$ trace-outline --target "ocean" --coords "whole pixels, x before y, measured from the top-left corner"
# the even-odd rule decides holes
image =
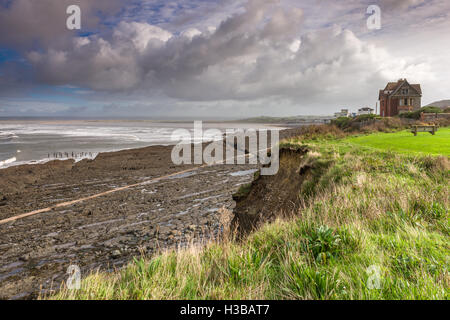
[[[85,158],[94,158],[101,152],[120,151],[118,150],[137,148],[154,145],[170,145],[178,142],[171,141],[171,136],[174,130],[182,128],[193,131],[194,122],[172,122],[116,120],[7,120],[0,122],[0,169],[15,165],[44,162],[56,159],[67,159],[72,158],[78,161]],[[203,122],[203,129],[218,129],[224,132],[227,129],[284,129],[280,127],[275,127],[262,124],[254,124],[223,122]],[[205,136],[202,141],[210,141],[211,137]]]

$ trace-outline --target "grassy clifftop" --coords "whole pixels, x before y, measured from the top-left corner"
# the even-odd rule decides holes
[[[210,244],[205,247],[164,252],[152,258],[138,259],[123,270],[113,273],[96,273],[84,278],[80,290],[62,290],[54,299],[96,299],[448,299],[450,279],[448,268],[450,255],[449,218],[449,160],[445,151],[442,156],[431,156],[418,152],[396,152],[382,145],[373,146],[361,137],[339,139],[316,136],[305,139],[298,137],[284,141],[283,148],[307,147],[309,151],[301,162],[309,167],[297,192],[302,206],[290,217],[265,224],[242,241],[229,240]],[[377,141],[383,138],[383,133],[371,137]]]
[[[435,136],[425,132],[419,133],[416,137],[408,130],[392,133],[382,133],[358,136],[353,136],[346,139],[346,141],[353,144],[357,144],[363,147],[371,147],[385,150],[389,150],[401,153],[416,153],[436,155],[443,155],[450,156],[450,127],[445,128],[439,128]]]

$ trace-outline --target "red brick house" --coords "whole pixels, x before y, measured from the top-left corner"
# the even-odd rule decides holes
[[[401,79],[396,82],[389,82],[384,89],[379,91],[380,111],[380,115],[384,117],[389,117],[397,115],[404,112],[414,111],[421,108],[421,102],[422,92],[420,84],[409,84],[406,79]]]

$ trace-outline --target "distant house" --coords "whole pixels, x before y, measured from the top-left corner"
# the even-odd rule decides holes
[[[379,91],[380,111],[380,115],[384,117],[389,117],[397,115],[404,112],[419,110],[421,107],[421,102],[422,92],[420,84],[409,84],[406,79],[401,79],[396,82],[389,82],[384,89]]]
[[[348,109],[341,109],[341,111],[339,112],[337,112],[333,115],[337,118],[342,117],[349,117],[350,114]]]
[[[359,109],[358,110],[357,116],[358,115],[368,115],[373,114],[374,111],[375,110],[369,107],[364,107]]]

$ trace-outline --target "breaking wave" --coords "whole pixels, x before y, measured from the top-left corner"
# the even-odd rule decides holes
[[[0,131],[0,142],[6,141],[10,141],[15,138],[19,138],[15,133],[11,132],[4,132]]]
[[[12,157],[12,158],[1,161],[0,162],[0,167],[2,167],[12,163],[16,161],[17,160],[16,157]]]

